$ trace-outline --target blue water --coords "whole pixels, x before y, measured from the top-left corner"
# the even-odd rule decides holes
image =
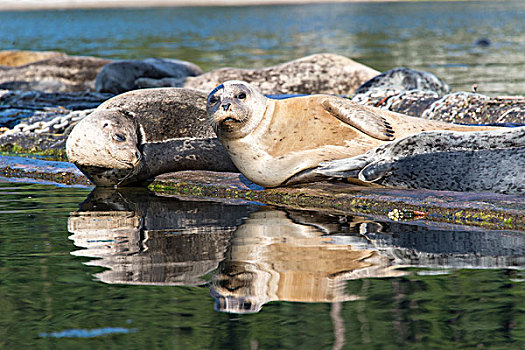
[[[431,71],[441,77],[457,90],[470,90],[473,83],[477,83],[479,92],[491,95],[525,94],[525,1],[465,1],[455,2],[318,4],[285,6],[223,7],[110,10],[92,10],[25,12],[0,12],[0,48],[7,49],[56,50],[76,55],[88,55],[113,58],[171,57],[195,62],[206,70],[227,66],[248,67],[264,67],[319,52],[331,52],[349,57],[382,71],[401,66]],[[475,45],[481,39],[489,40],[490,46]]]

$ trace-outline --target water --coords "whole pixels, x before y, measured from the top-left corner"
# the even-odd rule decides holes
[[[36,348],[314,349],[484,348],[517,349],[525,348],[525,232],[497,231],[419,221],[399,223],[359,215],[347,216],[291,210],[235,201],[217,202],[158,196],[142,191],[92,192],[90,188],[7,182],[0,180],[0,307],[0,347],[9,349]],[[17,12],[0,12],[0,49],[60,50],[70,54],[117,58],[169,57],[192,61],[207,70],[225,66],[264,67],[318,52],[331,52],[351,57],[381,71],[400,66],[431,71],[445,79],[455,89],[469,90],[473,82],[486,94],[525,94],[525,78],[525,5],[522,1],[352,4],[215,8]],[[482,37],[491,40],[487,47],[474,44]]]
[[[58,50],[75,55],[90,55],[111,58],[169,57],[192,61],[206,70],[227,66],[244,67],[264,67],[320,52],[330,52],[350,57],[381,71],[403,66],[434,72],[450,84],[456,90],[471,90],[472,84],[477,83],[479,92],[491,95],[512,94],[525,94],[525,2],[517,1],[472,1],[458,2],[319,4],[292,6],[257,6],[253,7],[144,9],[124,10],[91,10],[0,13],[0,48],[5,49]],[[489,39],[491,46],[475,45],[481,39]]]
[[[406,223],[386,222],[364,216],[346,216],[289,210],[236,201],[217,202],[158,196],[136,189],[118,192],[55,186],[1,182],[0,187],[0,247],[2,348],[111,348],[239,349],[410,348],[492,348],[521,349],[525,344],[525,273],[525,236],[523,232],[493,231],[470,227],[457,227],[420,221]]]

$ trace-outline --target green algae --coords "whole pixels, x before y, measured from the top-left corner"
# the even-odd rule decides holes
[[[261,190],[256,191],[243,189],[224,187],[219,184],[213,185],[196,185],[195,183],[170,181],[163,180],[150,183],[149,189],[156,192],[195,197],[222,198],[239,199],[286,207],[303,209],[329,211],[341,213],[363,214],[377,216],[387,217],[395,221],[426,220],[465,225],[471,225],[485,227],[489,229],[500,229],[525,230],[525,214],[518,211],[507,211],[498,209],[458,208],[452,208],[424,203],[417,205],[410,204],[394,197],[376,198],[365,193],[351,193],[343,194],[327,190],[320,194],[307,188],[281,188]],[[396,212],[402,216],[391,215]]]
[[[4,145],[0,145],[0,155],[18,156],[32,158],[32,157],[45,160],[62,161],[68,161],[65,149],[43,149],[36,146],[28,147],[24,147],[17,144],[6,144]]]

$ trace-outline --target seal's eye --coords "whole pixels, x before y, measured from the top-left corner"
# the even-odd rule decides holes
[[[219,100],[217,96],[214,95],[209,98],[209,102],[211,105],[216,104]]]
[[[246,98],[246,93],[242,92],[237,95],[237,99],[240,99],[241,100]]]
[[[113,140],[117,141],[118,142],[122,142],[126,141],[126,137],[120,134],[114,134],[113,136]]]

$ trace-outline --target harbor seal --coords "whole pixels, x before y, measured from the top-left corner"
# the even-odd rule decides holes
[[[505,129],[464,133],[453,131],[430,131],[412,135],[369,151],[362,155],[347,159],[342,159],[320,164],[316,172],[323,175],[338,178],[357,178],[362,181],[374,183],[390,187],[461,191],[487,191],[508,194],[525,194],[525,172],[523,168],[525,161],[525,127]]]
[[[359,105],[345,98],[327,95],[317,95],[296,97],[283,100],[274,100],[266,98],[255,88],[246,82],[238,81],[228,81],[214,89],[210,94],[207,101],[207,111],[209,119],[220,141],[225,147],[237,168],[250,180],[257,184],[268,187],[272,187],[300,182],[313,181],[319,177],[313,170],[322,162],[356,156],[399,138],[430,130],[444,130],[469,131],[494,129],[490,127],[457,125],[411,117],[371,107]]]
[[[81,121],[73,128],[66,142],[66,152],[69,160],[73,163],[97,186],[122,186],[137,183],[162,173],[180,170],[196,170],[237,171],[223,148],[206,122],[206,94],[196,90],[177,88],[160,88],[156,89],[137,90],[119,95],[101,104],[96,110]]]

